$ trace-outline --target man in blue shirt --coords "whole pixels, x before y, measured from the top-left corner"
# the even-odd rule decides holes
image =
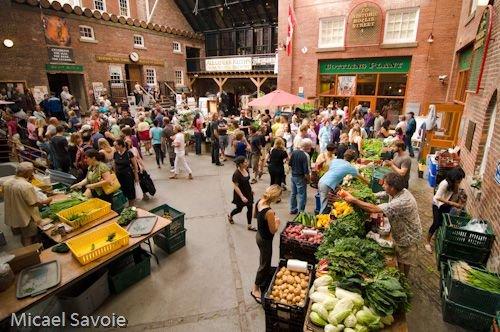
[[[46,110],[50,117],[56,117],[58,120],[65,121],[65,115],[63,111],[61,100],[58,98],[52,93],[50,98],[47,101],[45,105]]]
[[[290,197],[290,214],[296,214],[305,210],[307,198],[307,184],[310,179],[310,162],[309,153],[313,144],[309,138],[306,138],[301,141],[300,149],[294,150],[290,157],[289,164],[291,171],[291,183],[292,189]]]
[[[410,157],[414,158],[414,153],[412,145],[412,140],[411,142],[412,137],[416,130],[416,121],[414,118],[414,112],[409,112],[408,115],[406,131],[405,136],[405,143],[409,153]]]
[[[330,164],[329,169],[320,179],[318,185],[318,190],[320,195],[321,203],[320,213],[325,213],[325,211],[328,206],[328,194],[330,190],[334,190],[338,185],[342,183],[344,177],[349,174],[353,176],[353,177],[360,176],[357,169],[349,163],[356,158],[356,153],[353,149],[348,149],[344,154],[344,159],[333,159]]]

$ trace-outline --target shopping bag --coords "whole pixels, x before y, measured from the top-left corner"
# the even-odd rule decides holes
[[[139,174],[139,182],[141,189],[144,193],[148,193],[154,196],[156,192],[156,189],[153,182],[148,173],[145,170],[140,173]]]
[[[104,183],[102,186],[103,191],[108,195],[115,193],[119,188],[120,190],[121,186],[118,179],[117,178],[116,174],[111,172],[110,174],[111,182],[109,183]]]

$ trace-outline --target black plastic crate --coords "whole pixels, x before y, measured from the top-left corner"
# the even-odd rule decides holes
[[[492,325],[494,316],[454,302],[449,299],[446,285],[443,284],[441,296],[442,300],[442,315],[444,321],[473,331],[490,332]]]
[[[159,247],[169,254],[170,254],[185,246],[186,240],[186,230],[184,229],[173,236],[167,237],[164,233],[160,233],[154,236],[153,239],[154,243]]]
[[[481,249],[486,249],[491,250],[495,237],[491,226],[488,222],[488,227],[486,233],[482,233],[466,230],[459,228],[466,225],[471,219],[467,217],[451,215],[452,214],[443,214],[444,223],[443,227],[444,229],[444,240],[457,245],[465,245]]]
[[[172,223],[168,225],[162,233],[168,238],[181,232],[184,230],[185,213],[180,211],[173,208],[167,204],[162,205],[157,207],[150,210],[149,212],[157,215],[163,218],[167,212],[171,217]]]
[[[119,272],[110,273],[109,275],[110,287],[114,293],[119,293],[141,280],[150,274],[151,267],[150,260],[151,255],[142,249],[136,249],[130,254],[133,258],[134,263],[130,264],[130,257],[123,257],[127,262],[127,266],[120,266]],[[110,271],[115,271],[117,270],[110,266]]]
[[[442,226],[436,234],[435,243],[435,249],[437,268],[440,269],[440,262],[445,262],[448,260],[462,260],[472,265],[486,265],[491,251],[490,249],[483,249],[475,247],[453,243],[444,239],[444,229]]]
[[[310,264],[316,264],[317,260],[315,254],[320,244],[313,244],[302,242],[286,237],[284,233],[289,226],[300,225],[300,224],[293,222],[288,222],[283,230],[280,235],[280,259],[297,259],[301,260],[306,261]]]
[[[452,273],[452,267],[456,262],[450,260],[442,264],[442,278],[447,289],[448,293],[448,299],[454,302],[491,315],[495,315],[497,311],[500,311],[500,294],[489,292],[467,284],[453,278]],[[473,267],[484,272],[489,273],[488,271],[475,267]]]
[[[309,286],[306,295],[303,307],[278,303],[270,299],[270,294],[275,281],[276,275],[279,271],[281,267],[286,266],[286,260],[280,259],[279,265],[275,272],[268,288],[265,294],[263,303],[266,320],[266,331],[302,331],[309,300],[308,294],[313,281],[314,270],[313,265],[308,264],[309,276]]]

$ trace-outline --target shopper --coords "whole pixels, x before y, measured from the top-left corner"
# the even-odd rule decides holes
[[[390,198],[389,202],[376,205],[363,201],[354,197],[349,193],[343,190],[339,194],[344,200],[359,207],[369,213],[382,213],[388,218],[391,225],[391,229],[395,244],[396,255],[399,269],[408,277],[410,271],[410,267],[416,264],[418,250],[418,246],[422,233],[422,229],[416,200],[408,190],[403,187],[405,183],[404,178],[395,173],[387,173],[383,179],[383,188]]]
[[[102,154],[103,158],[103,162],[111,169],[113,166],[115,150],[109,143],[105,138],[100,138],[98,141],[99,152]]]
[[[246,115],[248,115],[248,113],[246,109],[242,109],[240,113],[239,124],[239,129],[243,131],[246,137],[249,133],[249,129],[252,124],[252,119]]]
[[[243,131],[239,130],[238,129],[235,133],[235,137],[232,143],[232,144],[234,151],[235,158],[239,156],[241,156],[246,157],[247,153],[247,150],[249,150],[248,144],[245,138],[244,133]]]
[[[406,151],[405,152],[406,147],[404,142],[397,140],[392,143],[392,151],[394,152],[394,156],[392,160],[384,161],[384,166],[390,167],[394,172],[403,177],[404,183],[404,187],[408,189],[410,176],[411,166],[412,161],[410,157]]]
[[[229,140],[227,132],[228,130],[228,124],[226,120],[224,118],[222,113],[219,114],[217,130],[219,138],[219,142],[220,154],[222,158],[222,162],[227,160],[225,153],[225,151],[229,144]]]
[[[126,196],[129,201],[129,206],[133,206],[135,202],[136,196],[135,183],[139,183],[138,170],[138,166],[133,154],[128,148],[127,143],[123,139],[119,139],[115,141],[114,168],[117,178],[120,183],[122,192]]]
[[[193,178],[192,171],[187,162],[186,158],[185,145],[185,141],[184,134],[180,125],[175,125],[174,128],[175,133],[172,144],[174,148],[175,155],[174,168],[174,175],[171,176],[170,179],[176,179],[182,169],[188,173],[188,177],[191,181]]]
[[[161,167],[164,163],[164,155],[161,147],[161,143],[163,135],[163,130],[162,128],[158,126],[158,121],[154,120],[153,124],[153,128],[150,129],[150,133],[151,141],[155,155],[156,161],[158,168],[162,168]],[[196,137],[196,132],[195,135]]]
[[[17,166],[15,178],[6,180],[3,186],[5,224],[21,232],[21,242],[24,247],[34,243],[38,231],[37,224],[41,219],[39,212],[39,206],[49,204],[52,199],[39,200],[37,194],[37,190],[31,182],[34,172],[34,165],[30,162],[22,162]]]
[[[459,195],[459,189],[461,182],[465,177],[465,174],[462,168],[457,167],[448,171],[445,179],[440,182],[433,198],[432,210],[433,212],[433,222],[428,232],[425,248],[429,253],[432,253],[431,240],[433,235],[440,226],[441,228],[443,221],[443,214],[450,212],[452,208],[460,209],[464,207],[462,202],[460,202]]]
[[[379,138],[385,139],[385,138],[389,137],[390,134],[389,131],[391,123],[389,120],[385,120],[382,125],[376,137]]]
[[[54,153],[53,157],[56,165],[57,165],[56,169],[61,171],[67,173],[69,172],[70,164],[71,164],[70,157],[68,150],[68,139],[64,136],[65,130],[64,126],[58,125],[56,128],[56,134],[50,139],[51,149]]]
[[[146,117],[142,115],[142,116],[139,117],[139,122],[137,125],[137,131],[138,137],[142,144],[144,144],[145,152],[149,155],[151,155],[151,144],[150,129],[150,125],[146,120],[145,122]]]
[[[277,202],[281,199],[282,190],[279,185],[272,185],[266,189],[266,190],[262,196],[255,205],[255,214],[257,219],[258,229],[256,236],[256,241],[260,252],[259,265],[253,288],[250,293],[257,303],[261,303],[261,287],[264,287],[266,280],[271,276],[271,265],[273,242],[274,234],[278,231],[280,224],[280,220],[279,218],[272,209],[271,204]]]
[[[350,138],[349,139],[349,148],[355,151],[356,155],[356,157],[360,156],[362,153],[362,149],[363,139],[361,134],[361,130],[359,127],[355,126],[352,130],[352,134]]]
[[[330,164],[332,160],[336,158],[335,153],[336,149],[335,144],[331,143],[326,146],[326,150],[318,155],[318,156],[315,163],[315,168],[318,175],[321,178],[329,169]]]
[[[207,136],[210,137],[211,141],[211,148],[212,164],[215,164],[217,166],[223,166],[223,165],[220,161],[220,145],[218,129],[218,117],[217,113],[213,113],[211,116],[211,120],[208,126],[207,131]]]
[[[250,157],[251,165],[253,172],[253,179],[251,180],[251,184],[256,184],[262,175],[262,172],[260,168],[260,161],[262,154],[263,147],[262,146],[263,138],[259,131],[255,127],[251,126],[250,129],[250,134],[249,139],[251,148],[250,153],[251,151]]]
[[[171,167],[170,172],[174,173],[175,155],[174,148],[172,144],[173,143],[173,139],[172,138],[175,134],[174,130],[174,126],[170,123],[170,121],[169,117],[164,117],[163,122],[164,123],[163,128],[163,134],[165,146],[165,151],[169,158],[169,162]]]
[[[332,131],[333,127],[329,117],[326,117],[323,121],[322,127],[320,128],[318,136],[320,153],[325,152],[326,150],[327,145],[331,142],[332,142]]]
[[[247,218],[247,229],[251,231],[256,231],[257,229],[251,225],[252,217],[253,193],[250,183],[250,175],[248,171],[249,163],[247,159],[243,156],[239,156],[234,159],[237,168],[232,177],[233,187],[233,199],[232,203],[236,205],[236,208],[232,210],[227,217],[230,224],[234,224],[233,217],[242,211],[245,206],[247,210],[246,216]]]
[[[307,139],[309,139],[308,134],[309,126],[306,124],[304,124],[300,126],[298,134],[295,137],[293,141],[293,149],[300,149],[302,140]],[[312,140],[311,143],[312,145]]]
[[[84,187],[86,188],[85,193],[86,197],[93,197],[101,199],[111,203],[113,194],[106,194],[101,187],[106,183],[111,184],[112,179],[111,176],[111,169],[106,164],[102,162],[103,156],[96,150],[90,149],[85,152],[85,160],[87,165],[88,165],[86,177],[81,181],[71,186],[71,189],[78,189]]]
[[[294,215],[305,210],[307,199],[307,184],[310,179],[310,160],[309,153],[313,144],[307,137],[301,141],[300,149],[293,151],[290,158],[289,163],[292,175],[291,180],[292,190],[290,198],[290,214]]]
[[[380,110],[375,110],[374,113],[375,116],[373,124],[373,137],[379,137],[379,134],[381,129],[384,124],[385,119],[384,118],[380,113]]]
[[[201,113],[197,113],[194,118],[192,126],[193,126],[195,142],[195,151],[196,155],[201,155],[202,151],[201,146],[202,148],[202,139],[203,135],[202,132],[204,121],[200,114]]]
[[[412,137],[416,130],[416,121],[414,117],[414,112],[409,112],[408,114],[406,130],[405,135],[405,143],[407,148],[409,152],[409,156],[412,158],[414,157],[414,153],[412,145]]]
[[[278,137],[274,142],[274,147],[270,151],[268,161],[268,168],[270,176],[271,185],[275,184],[281,186],[286,184],[285,177],[285,171],[284,164],[288,159],[288,155],[285,149],[285,143],[283,139]]]

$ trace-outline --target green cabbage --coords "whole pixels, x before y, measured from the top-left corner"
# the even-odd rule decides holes
[[[350,327],[352,328],[356,326],[357,320],[354,314],[351,313],[350,315],[345,318],[344,322],[343,322],[346,327]]]

